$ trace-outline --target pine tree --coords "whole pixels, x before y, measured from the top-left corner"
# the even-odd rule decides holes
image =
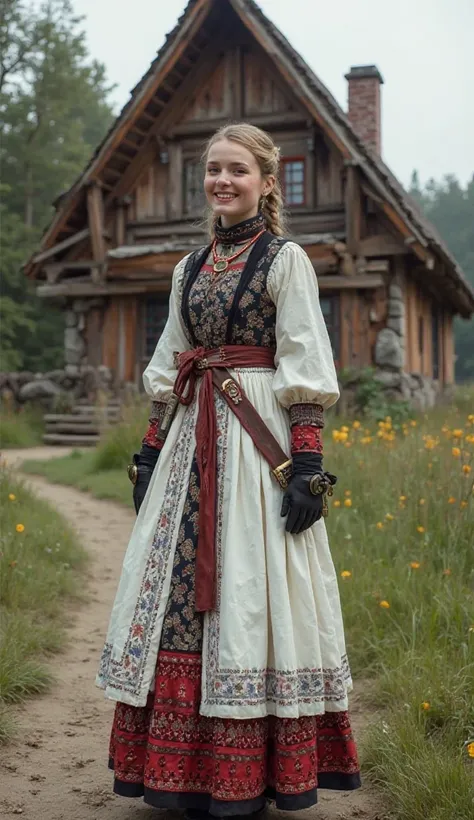
[[[24,0],[0,0],[0,127],[3,194],[2,198],[4,227],[2,245],[1,288],[3,304],[2,331],[5,365],[9,362],[27,369],[41,369],[61,366],[63,353],[62,320],[58,311],[38,301],[20,268],[37,244],[42,231],[53,216],[52,202],[74,182],[109,125],[113,113],[107,100],[110,89],[107,85],[104,65],[89,59],[80,17],[74,14],[70,0],[47,0],[39,7]],[[18,239],[22,227],[26,233]]]

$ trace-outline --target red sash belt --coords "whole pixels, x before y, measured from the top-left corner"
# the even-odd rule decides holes
[[[196,431],[196,455],[200,478],[199,530],[196,564],[196,611],[207,611],[215,608],[216,598],[216,549],[215,545],[216,523],[217,426],[212,371],[217,368],[256,367],[274,367],[274,351],[264,347],[239,345],[231,345],[209,350],[201,347],[177,355],[178,374],[174,387],[174,393],[182,404],[189,405],[194,399],[197,378],[202,378],[203,382],[199,394],[199,404]]]

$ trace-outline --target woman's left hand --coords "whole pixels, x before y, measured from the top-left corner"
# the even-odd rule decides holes
[[[314,525],[322,517],[323,503],[323,498],[321,494],[315,495],[311,493],[310,486],[310,479],[315,475],[308,475],[294,474],[291,479],[288,487],[284,494],[281,511],[281,517],[287,516],[285,530],[293,535],[300,534]]]

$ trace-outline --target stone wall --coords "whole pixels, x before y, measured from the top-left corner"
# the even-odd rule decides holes
[[[69,410],[78,402],[96,403],[100,396],[114,397],[114,393],[111,370],[103,366],[96,368],[86,365],[67,364],[64,369],[59,369],[43,373],[21,372],[0,373],[0,401],[13,409],[31,402],[48,410],[64,412]]]
[[[407,401],[415,410],[424,410],[434,406],[440,394],[440,386],[438,381],[418,373],[408,373],[404,371],[406,346],[406,325],[405,308],[402,289],[396,282],[389,285],[387,319],[386,325],[378,334],[375,347],[375,379],[380,382],[385,389],[390,399]]]

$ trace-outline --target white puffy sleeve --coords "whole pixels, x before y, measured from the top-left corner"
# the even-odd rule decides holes
[[[171,394],[177,374],[177,370],[174,363],[174,353],[189,350],[191,345],[186,335],[184,324],[181,313],[181,299],[183,287],[183,278],[188,255],[178,263],[173,273],[172,286],[169,302],[169,313],[167,322],[149,364],[143,374],[143,381],[146,392],[155,402],[166,402]]]
[[[297,244],[288,241],[277,256],[269,272],[267,290],[276,307],[276,369],[273,386],[277,399],[287,409],[298,403],[317,403],[326,409],[335,403],[340,396],[330,341],[320,306],[317,278],[313,267],[305,251]]]

